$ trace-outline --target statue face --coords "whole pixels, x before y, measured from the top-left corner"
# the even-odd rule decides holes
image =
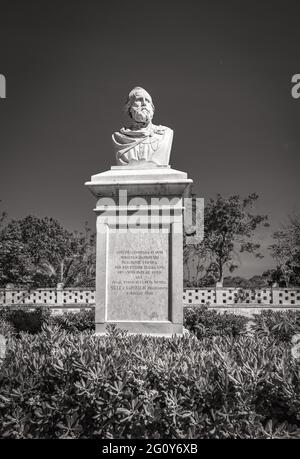
[[[138,90],[134,95],[134,99],[132,104],[130,108],[130,112],[132,117],[136,122],[143,123],[148,123],[152,120],[154,112],[153,107],[151,96],[147,92],[142,90]]]

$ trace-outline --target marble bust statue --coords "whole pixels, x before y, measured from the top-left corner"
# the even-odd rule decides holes
[[[152,120],[155,109],[150,95],[147,91],[140,87],[136,87],[129,93],[125,108],[125,110],[130,119],[130,123],[127,127],[123,127],[112,135],[113,146],[115,151],[117,164],[122,165],[147,166],[168,165],[173,137],[173,130],[167,127],[159,125],[159,126],[152,124]]]

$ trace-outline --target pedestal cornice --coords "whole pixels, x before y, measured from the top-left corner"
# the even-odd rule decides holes
[[[128,195],[183,195],[187,187],[194,182],[187,178],[187,173],[175,170],[169,167],[158,166],[149,168],[142,168],[126,166],[113,166],[111,170],[96,174],[91,177],[91,181],[85,183],[93,195],[98,198],[104,196],[113,196],[123,189],[127,191]]]

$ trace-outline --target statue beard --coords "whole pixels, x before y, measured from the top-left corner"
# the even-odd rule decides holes
[[[153,113],[154,114],[152,109],[150,110],[144,107],[142,108],[134,108],[132,107],[130,111],[131,115],[135,122],[143,124],[149,124],[151,121],[153,117]]]

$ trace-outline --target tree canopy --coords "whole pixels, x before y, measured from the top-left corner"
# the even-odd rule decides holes
[[[94,261],[94,236],[87,228],[85,234],[69,232],[59,222],[52,218],[40,218],[33,216],[28,216],[22,219],[9,222],[0,232],[0,280],[1,286],[10,283],[35,287],[51,287],[60,281],[67,285],[73,285],[85,281],[90,283],[89,272]]]
[[[274,281],[283,284],[287,287],[291,284],[296,285],[300,285],[300,215],[289,216],[288,224],[284,225],[281,230],[277,231],[273,234],[274,243],[269,248],[277,266],[274,270],[270,270],[269,273],[272,277]]]
[[[202,257],[199,264],[205,272],[202,278],[202,285],[210,285],[214,282],[223,280],[225,266],[232,273],[238,266],[236,259],[236,253],[250,253],[259,258],[262,256],[259,250],[261,245],[252,239],[255,231],[259,225],[269,226],[267,216],[258,214],[251,212],[253,205],[258,200],[258,195],[254,193],[245,198],[235,195],[228,198],[224,198],[218,193],[216,199],[210,199],[205,207],[204,216],[204,240],[197,246],[185,247],[186,260],[190,255]]]

